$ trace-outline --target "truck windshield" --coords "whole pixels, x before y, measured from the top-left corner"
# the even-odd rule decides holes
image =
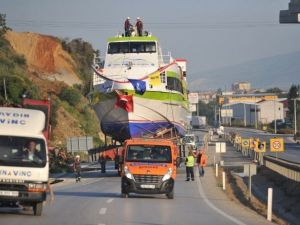
[[[32,167],[44,167],[46,164],[46,152],[45,143],[43,139],[23,137],[7,136],[0,136],[0,166],[9,166]]]
[[[151,162],[155,163],[156,162],[167,163],[171,163],[171,150],[170,146],[144,145],[129,145],[127,149],[126,157],[126,161],[133,162]]]

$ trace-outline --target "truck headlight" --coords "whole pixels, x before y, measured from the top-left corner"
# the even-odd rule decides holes
[[[169,168],[167,173],[163,176],[162,181],[165,181],[171,178],[173,170],[171,169],[173,168]]]
[[[135,180],[134,179],[134,177],[129,170],[127,166],[125,166],[124,169],[125,176],[129,179]]]

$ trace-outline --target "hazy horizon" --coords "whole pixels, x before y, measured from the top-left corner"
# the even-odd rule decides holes
[[[261,59],[300,51],[299,39],[300,35],[299,25],[279,25],[279,10],[288,8],[289,0],[240,0],[214,1],[192,0],[186,1],[170,0],[162,1],[154,0],[150,2],[137,0],[127,1],[118,0],[114,1],[108,1],[88,0],[84,1],[74,0],[55,0],[49,1],[27,0],[0,0],[0,12],[7,14],[7,25],[16,31],[23,31],[36,32],[66,38],[81,38],[91,43],[95,49],[99,49],[103,55],[106,45],[106,39],[123,31],[123,25],[125,17],[130,16],[134,23],[137,16],[141,16],[145,25],[145,29],[150,31],[160,39],[164,54],[171,50],[173,57],[186,58],[188,62],[188,82],[192,82],[201,79],[200,75],[206,72]],[[241,77],[245,81],[248,77]],[[200,84],[199,89],[204,88]]]

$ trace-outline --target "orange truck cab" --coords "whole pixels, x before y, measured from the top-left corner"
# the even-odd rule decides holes
[[[170,199],[174,199],[174,185],[176,177],[176,165],[178,153],[178,148],[171,141],[163,139],[145,139],[138,138],[134,139],[129,139],[124,142],[124,153],[121,160],[121,192],[123,197],[128,197],[128,193],[149,194],[165,194]]]

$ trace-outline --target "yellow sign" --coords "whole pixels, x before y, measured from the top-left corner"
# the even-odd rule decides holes
[[[255,147],[254,144],[254,139],[252,138],[249,139],[250,144],[250,148],[253,149]]]
[[[255,152],[266,152],[266,142],[265,141],[259,142],[259,141],[255,143],[255,150],[254,148]]]
[[[273,138],[271,139],[270,140],[270,151],[273,152],[284,152],[284,142],[283,138]]]
[[[242,147],[244,148],[248,148],[250,145],[250,140],[248,139],[244,139],[243,137],[242,142]]]
[[[157,86],[161,85],[160,72],[156,71],[158,72],[155,72],[149,76],[149,84],[153,86]]]
[[[240,144],[241,144],[242,139],[240,135],[239,137],[238,134],[235,138],[235,143]]]

